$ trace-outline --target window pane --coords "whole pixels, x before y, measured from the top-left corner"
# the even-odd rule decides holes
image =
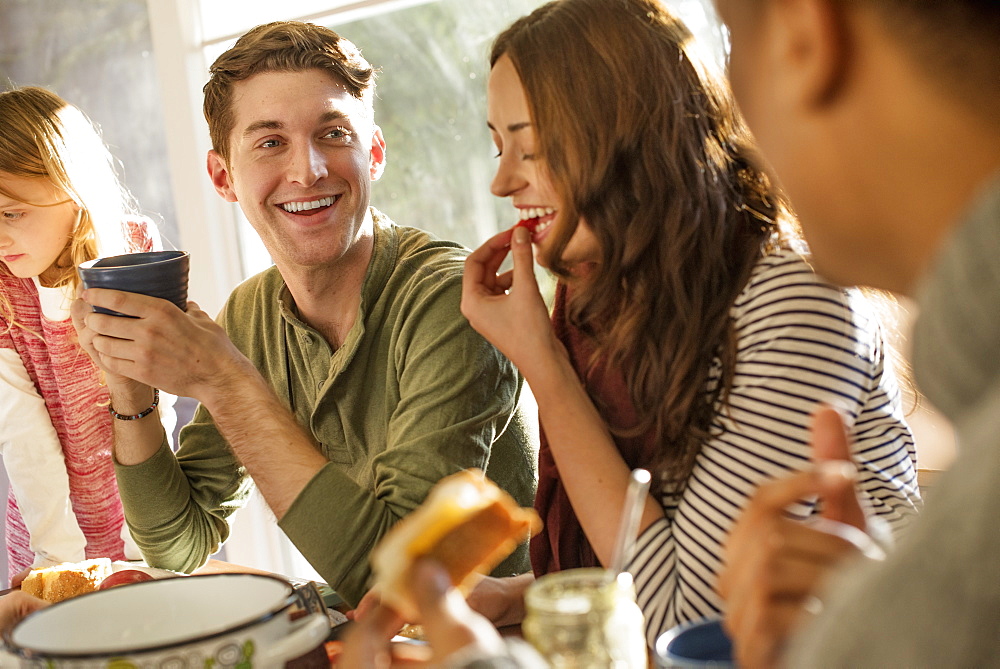
[[[376,120],[382,128],[388,146],[388,163],[384,177],[373,189],[373,204],[401,224],[423,228],[441,236],[473,247],[495,232],[499,226],[516,223],[511,206],[489,194],[489,183],[494,170],[493,147],[486,125],[486,83],[488,50],[496,34],[513,20],[542,3],[535,0],[477,3],[466,0],[443,0],[437,2],[336,27],[338,31],[357,43],[371,63],[381,67],[376,103]]]

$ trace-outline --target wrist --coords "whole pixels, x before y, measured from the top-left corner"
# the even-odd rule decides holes
[[[192,390],[191,396],[201,402],[212,415],[217,417],[228,409],[250,403],[254,398],[263,395],[273,395],[272,389],[259,372],[245,357],[234,361],[232,365],[224,371],[213,374],[202,384]]]
[[[581,385],[581,381],[569,358],[561,344],[558,349],[553,348],[551,354],[547,353],[536,358],[533,363],[519,369],[530,387],[537,401],[541,403],[547,398],[558,398],[563,397],[567,389]]]
[[[533,573],[527,573],[505,579],[506,591],[504,596],[505,608],[494,622],[499,627],[521,624],[525,616],[525,592],[535,579]]]
[[[231,407],[242,398],[255,393],[258,386],[262,384],[269,388],[252,362],[234,347],[230,345],[230,349],[208,354],[206,360],[212,364],[199,364],[188,370],[188,377],[182,394],[195,399],[214,415]]]
[[[150,386],[133,382],[131,384],[109,388],[109,412],[114,416],[134,416],[150,409],[154,410],[158,400],[158,391]]]

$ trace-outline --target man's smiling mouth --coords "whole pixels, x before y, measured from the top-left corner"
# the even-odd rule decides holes
[[[299,213],[332,206],[338,197],[331,196],[311,201],[290,202],[279,205],[283,210],[289,213]]]

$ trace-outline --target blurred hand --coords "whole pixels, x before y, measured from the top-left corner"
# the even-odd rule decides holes
[[[31,571],[30,567],[24,569],[16,574],[11,578],[10,587],[13,588],[19,588],[23,581]]]
[[[421,624],[431,652],[430,663],[435,666],[460,650],[474,648],[487,655],[502,652],[503,644],[499,634],[486,618],[472,611],[459,591],[453,587],[446,571],[437,563],[424,559],[416,563],[413,570],[412,591],[420,614],[417,622]],[[379,603],[362,615],[356,615],[354,626],[348,633],[338,667],[386,667],[407,664],[395,657],[389,641],[405,621],[393,610]]]
[[[352,617],[354,622],[345,637],[343,647],[337,659],[336,667],[347,668],[387,668],[393,665],[391,650],[389,640],[397,633],[405,622],[394,610],[377,603],[360,616],[357,609]]]
[[[816,596],[828,576],[848,559],[863,555],[878,557],[882,552],[866,533],[865,515],[854,487],[856,469],[852,462],[848,438],[841,416],[832,408],[822,408],[813,417],[813,449],[817,468],[760,486],[729,536],[724,557],[725,568],[719,579],[719,592],[726,601],[725,627],[733,640],[737,663],[746,667],[766,667],[775,664],[788,637],[806,613],[813,612],[821,605]],[[816,494],[823,502],[822,518],[813,523],[801,523],[787,517],[784,509],[799,500]]]
[[[351,620],[360,620],[367,616],[372,611],[379,606],[381,602],[381,598],[375,589],[371,589],[361,599],[355,609],[346,612],[346,617]]]
[[[528,379],[550,356],[567,354],[553,332],[548,311],[540,293],[534,273],[533,251],[528,231],[523,226],[502,232],[488,240],[467,258],[465,264],[461,310],[473,327],[511,360]],[[509,252],[513,258],[513,270],[500,274],[496,274]]]
[[[0,598],[0,632],[5,632],[22,620],[25,616],[49,605],[49,603],[21,591],[15,590]]]
[[[129,384],[136,382],[160,389],[175,395],[193,397],[203,401],[206,393],[225,388],[239,369],[253,367],[232,344],[224,330],[194,303],[189,301],[187,313],[168,301],[139,294],[102,289],[89,289],[73,304],[72,315],[81,345],[106,374],[109,386],[115,385],[127,389]],[[99,306],[136,317],[126,318],[93,312],[90,305]]]

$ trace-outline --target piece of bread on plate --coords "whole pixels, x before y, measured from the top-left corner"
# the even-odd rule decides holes
[[[112,561],[108,558],[97,558],[76,563],[64,563],[46,568],[32,569],[21,583],[21,590],[49,602],[57,602],[83,594],[96,591],[103,580],[113,572]]]
[[[376,589],[383,602],[395,609],[408,621],[414,621],[418,614],[409,589],[410,571],[415,560],[425,556],[440,562],[450,575],[452,583],[467,595],[478,581],[516,548],[518,544],[536,533],[542,526],[535,509],[520,507],[512,497],[493,483],[479,469],[468,469],[443,478],[432,488],[423,504],[391,528],[371,554]]]

